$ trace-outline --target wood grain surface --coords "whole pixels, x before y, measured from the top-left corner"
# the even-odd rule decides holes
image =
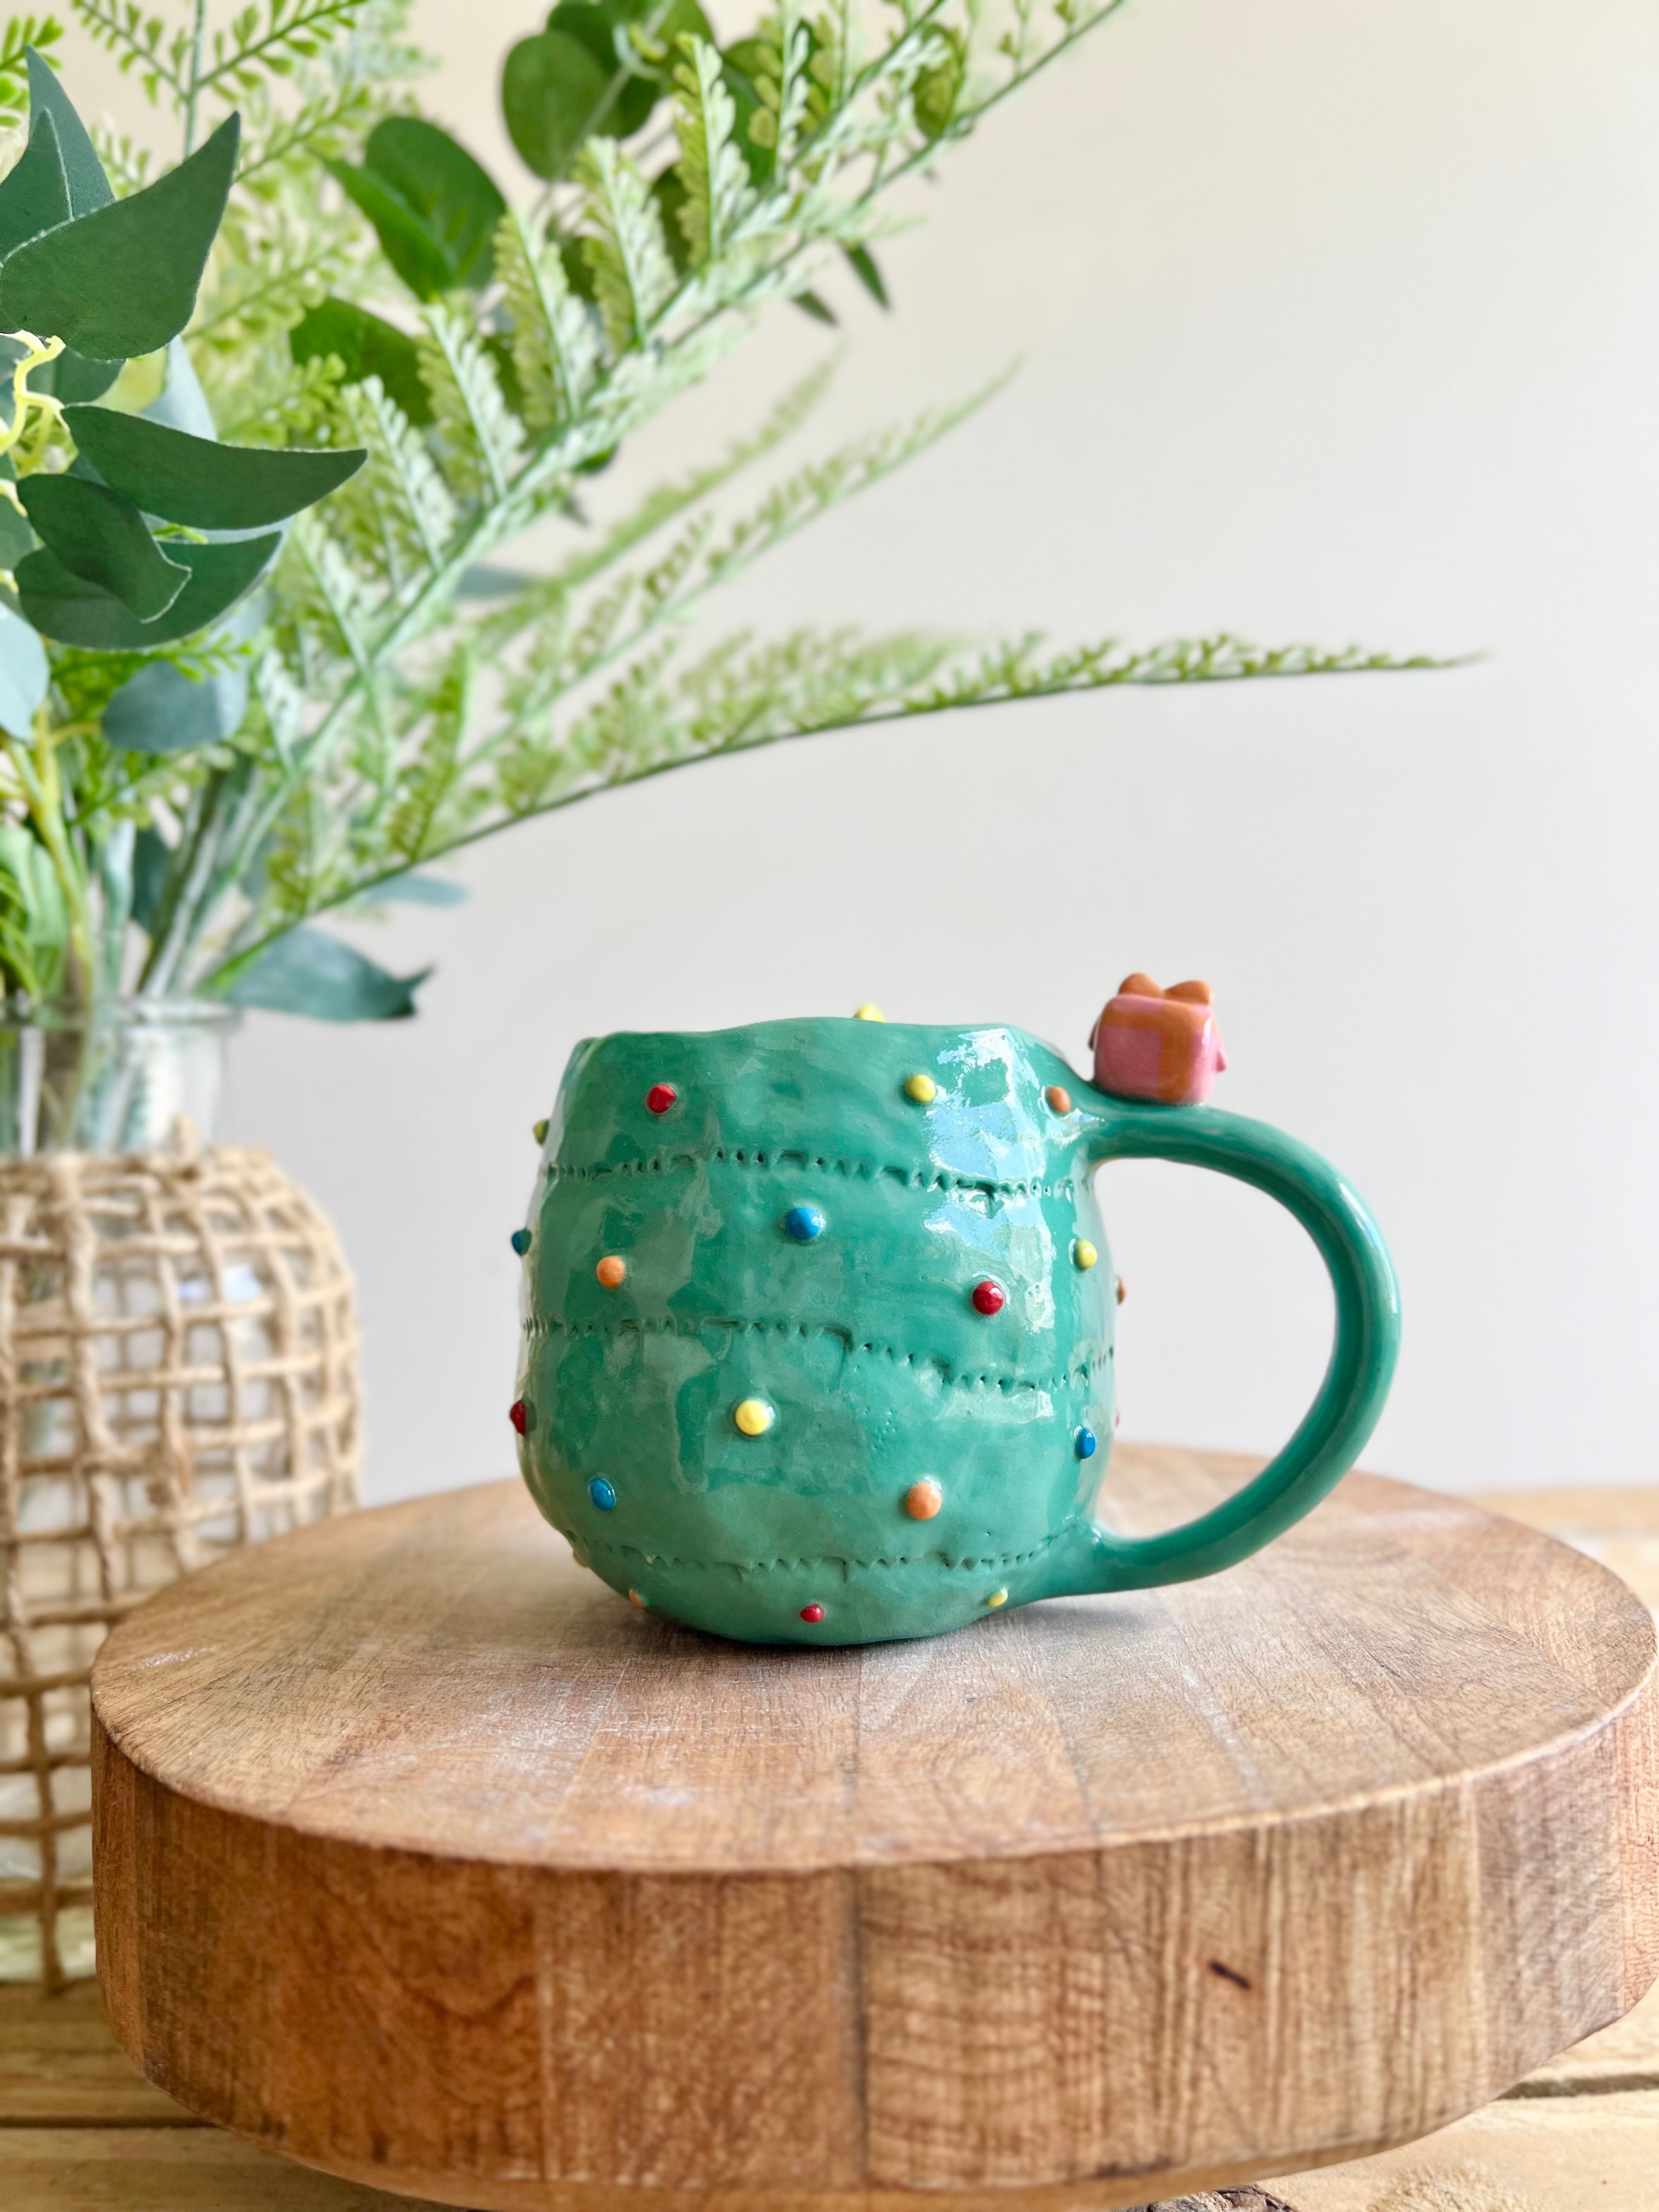
[[[1051,1603],[927,1644],[816,1654],[722,1645],[617,1604],[505,1484],[383,1510],[250,1552],[165,1595],[111,1638],[97,1676],[100,1950],[118,2034],[148,2075],[203,2116],[356,2182],[476,2207],[787,2212],[833,2204],[1105,2208],[1347,2157],[1439,2127],[1634,2004],[1659,1969],[1659,1771],[1652,1620],[1629,1592],[1583,1555],[1452,1499],[1353,1477],[1307,1523],[1227,1577],[1139,1596]],[[1126,1448],[1111,1475],[1128,1527],[1201,1510],[1249,1464]]]

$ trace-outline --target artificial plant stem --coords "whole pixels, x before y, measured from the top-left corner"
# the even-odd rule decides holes
[[[64,825],[55,738],[45,708],[37,717],[32,749],[7,736],[4,747],[24,793],[30,816],[58,881],[69,917],[71,968],[70,996],[86,997],[96,992],[97,973],[94,953],[92,920],[85,879]]]
[[[183,156],[187,159],[194,149],[206,29],[206,0],[192,0],[192,21],[189,69],[183,105]]]
[[[138,994],[145,997],[164,996],[182,952],[181,927],[191,908],[202,872],[204,851],[215,842],[216,817],[226,779],[224,771],[216,771],[194,795],[154,921],[149,951],[138,979]]]

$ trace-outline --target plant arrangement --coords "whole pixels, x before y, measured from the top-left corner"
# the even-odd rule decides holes
[[[624,441],[714,368],[776,302],[833,320],[817,288],[837,260],[884,302],[876,250],[899,191],[1116,10],[1122,0],[897,0],[873,31],[845,3],[810,15],[792,0],[723,46],[695,0],[565,0],[505,58],[503,116],[535,187],[517,206],[455,138],[416,112],[403,0],[264,0],[216,25],[199,0],[173,24],[125,0],[71,0],[75,13],[177,126],[174,160],[106,132],[94,146],[46,61],[59,27],[15,19],[0,39],[0,87],[21,152],[0,185],[0,318],[12,403],[0,449],[0,977],[12,1002],[99,1006],[192,995],[348,1019],[409,1013],[418,977],[394,977],[314,923],[373,899],[453,895],[424,866],[476,840],[621,783],[775,739],[1082,689],[1408,665],[1358,652],[1255,651],[1224,636],[1133,651],[1110,641],[1053,654],[1032,637],[979,651],[917,632],[708,635],[694,623],[714,588],[933,443],[973,400],[775,477],[746,512],[732,513],[726,489],[800,425],[824,376],[788,395],[738,444],[611,514],[603,475]],[[548,522],[563,540],[544,574],[504,566],[505,548]]]

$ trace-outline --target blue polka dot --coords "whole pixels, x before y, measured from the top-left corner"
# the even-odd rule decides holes
[[[604,1513],[616,1510],[617,1498],[613,1486],[605,1479],[596,1477],[590,1481],[587,1487],[590,1499],[594,1507]]]
[[[814,1241],[821,1235],[825,1226],[825,1217],[818,1208],[809,1204],[799,1204],[790,1208],[783,1218],[783,1225],[787,1235],[794,1241],[804,1243]]]
[[[1085,1425],[1079,1428],[1074,1436],[1074,1451],[1079,1461],[1085,1460],[1093,1455],[1097,1449],[1097,1438],[1092,1430]]]
[[[513,1232],[510,1239],[512,1249],[516,1255],[522,1256],[527,1253],[532,1243],[532,1233],[527,1228],[519,1228]]]

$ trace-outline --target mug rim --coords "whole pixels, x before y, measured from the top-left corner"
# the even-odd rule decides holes
[[[993,1021],[959,1023],[870,1022],[857,1015],[817,1015],[772,1018],[710,1029],[625,1029],[581,1037],[572,1049],[617,1041],[672,1038],[692,1043],[717,1041],[766,1031],[854,1025],[882,1030],[929,1036],[956,1036],[994,1034],[1017,1036],[1072,1064],[1071,1056],[1057,1045],[1015,1023]]]

